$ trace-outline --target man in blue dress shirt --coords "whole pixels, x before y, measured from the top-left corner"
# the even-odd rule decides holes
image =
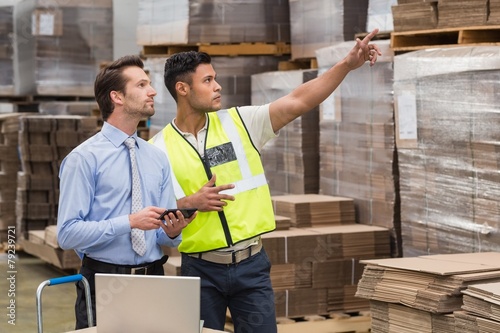
[[[156,92],[143,68],[143,61],[138,56],[126,56],[115,61],[100,71],[95,80],[95,94],[104,122],[101,131],[78,146],[63,161],[60,168],[60,198],[58,212],[58,241],[62,249],[74,249],[82,260],[81,274],[90,282],[95,321],[95,273],[164,275],[163,265],[167,259],[162,250],[161,245],[176,247],[181,241],[181,231],[196,215],[186,219],[178,210],[175,217],[171,212],[163,221],[158,218],[166,209],[177,207],[170,175],[170,166],[164,152],[137,136],[137,126],[141,120],[154,114],[154,98]],[[131,198],[132,180],[129,150],[123,142],[130,137],[135,139],[136,162],[140,177],[143,209],[131,214]],[[78,282],[75,308],[77,329],[88,327],[84,289],[82,282]],[[146,251],[142,256],[132,249],[131,232],[135,228],[145,231]]]

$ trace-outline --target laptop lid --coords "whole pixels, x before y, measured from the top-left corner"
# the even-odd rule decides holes
[[[202,325],[200,321],[200,278],[196,277],[170,276],[151,276],[137,275],[105,274],[97,273],[95,277],[96,293],[95,297],[96,307],[97,333],[135,333],[139,332],[158,333],[200,333]]]

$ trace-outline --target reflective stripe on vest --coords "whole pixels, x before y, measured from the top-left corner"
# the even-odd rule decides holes
[[[233,195],[259,187],[268,184],[264,174],[253,176],[252,175],[244,148],[235,125],[228,111],[229,110],[222,110],[217,113],[226,134],[233,145],[242,177],[243,179],[233,184],[236,186],[232,189],[221,191],[221,193]]]

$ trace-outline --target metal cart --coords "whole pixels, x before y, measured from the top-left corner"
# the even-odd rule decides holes
[[[59,285],[65,283],[82,281],[84,285],[86,297],[87,316],[88,320],[89,327],[93,327],[93,319],[91,297],[90,286],[86,278],[80,274],[75,274],[77,275],[73,275],[55,278],[50,279],[43,282],[39,285],[37,290],[36,297],[37,315],[38,329],[38,333],[43,333],[42,312],[42,293],[43,289],[47,286]]]

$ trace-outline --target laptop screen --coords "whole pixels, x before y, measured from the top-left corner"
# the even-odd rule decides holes
[[[202,325],[200,321],[200,278],[196,277],[170,276],[155,276],[108,274],[97,273],[95,277],[96,291],[96,317],[98,333],[135,333],[139,332],[158,333],[200,333]]]

